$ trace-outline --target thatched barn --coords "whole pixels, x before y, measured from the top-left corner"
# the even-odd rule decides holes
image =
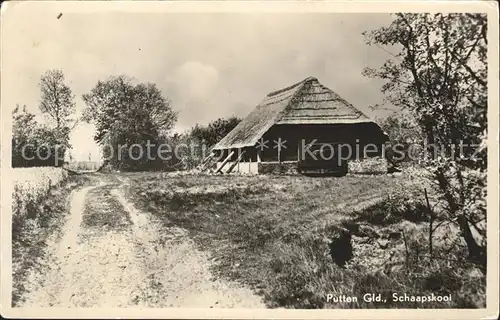
[[[366,158],[377,157],[381,155],[382,146],[388,137],[377,124],[334,92],[321,84],[316,78],[310,77],[300,82],[285,88],[269,93],[257,107],[229,133],[213,147],[213,154],[209,157],[216,160],[216,172],[237,172],[258,173],[320,170],[346,172],[348,161],[361,161]],[[371,143],[370,149],[364,148]],[[206,159],[206,164],[211,159]]]

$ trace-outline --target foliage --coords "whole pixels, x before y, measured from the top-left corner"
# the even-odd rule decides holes
[[[153,83],[145,83],[133,84],[131,80],[124,76],[110,78],[104,81],[99,81],[89,93],[82,95],[87,107],[84,113],[84,120],[93,122],[96,126],[96,134],[93,139],[103,146],[108,146],[104,151],[113,153],[105,156],[111,156],[110,164],[116,168],[126,170],[139,170],[150,169],[158,164],[157,150],[161,135],[165,137],[177,119],[177,113],[172,109],[170,101],[162,95],[161,91]],[[139,148],[129,149],[134,144],[138,144],[145,153],[141,157]],[[155,146],[150,146],[151,158],[145,155],[148,143]],[[119,145],[128,146],[120,152],[118,148]]]
[[[71,116],[75,111],[74,95],[72,93],[70,88],[64,82],[64,75],[62,71],[58,70],[48,70],[41,76],[39,84],[41,95],[39,108],[42,113],[47,119],[50,125],[43,125],[37,122],[35,115],[27,111],[24,105],[21,111],[18,104],[13,111],[12,160],[12,167],[55,166],[60,166],[63,164],[66,151],[70,148],[69,139]],[[77,124],[74,122],[73,127]]]
[[[233,129],[237,126],[242,119],[234,116],[227,119],[220,118],[216,120],[212,121],[206,126],[204,126],[197,124],[192,128],[189,134],[191,137],[199,142],[204,143],[209,149],[213,146],[229,133]]]
[[[25,105],[21,111],[18,105],[13,111],[12,160],[12,167],[19,167],[50,166],[59,166],[63,164],[65,152],[68,146],[69,136],[69,128],[66,127],[51,129],[38,123],[35,119],[35,115],[27,111]]]
[[[69,117],[75,112],[75,107],[74,96],[69,86],[64,83],[65,79],[62,70],[47,70],[41,77],[39,84],[40,90],[41,92],[40,109],[44,115],[45,115],[55,124],[55,128],[59,129],[64,127],[68,127],[70,121]]]
[[[163,138],[162,142],[170,147],[170,152],[165,160],[163,160],[163,168],[168,171],[190,170],[194,168],[199,162],[203,156],[203,146],[195,140],[187,133],[176,133]]]
[[[195,168],[205,157],[209,155],[211,148],[231,131],[242,119],[233,116],[226,119],[222,118],[212,121],[206,125],[197,124],[185,133],[181,134],[176,134],[167,138],[166,142],[171,146],[172,150],[176,150],[173,158],[166,167],[173,170],[187,170]]]
[[[415,119],[410,113],[405,112],[403,113],[397,113],[380,120],[378,122],[381,127],[388,135],[390,140],[385,151],[386,157],[392,165],[401,165],[407,163],[416,164],[420,160],[419,153],[422,149],[423,135]]]
[[[486,257],[485,240],[474,236],[470,226],[486,220],[484,203],[487,156],[485,143],[487,123],[487,20],[484,14],[402,14],[396,14],[392,23],[387,27],[383,27],[365,34],[369,45],[395,46],[402,50],[379,69],[365,69],[365,75],[386,80],[382,90],[392,104],[410,110],[415,117],[425,137],[426,150],[429,154],[426,164],[431,171],[433,180],[442,200],[446,202],[449,219],[458,225],[468,246],[470,258],[485,267]],[[481,235],[482,230],[475,235]]]

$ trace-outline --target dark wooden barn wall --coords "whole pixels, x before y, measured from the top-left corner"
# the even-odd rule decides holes
[[[288,161],[297,160],[300,153],[300,147],[304,144],[310,143],[316,139],[318,144],[325,143],[338,143],[351,145],[352,150],[355,154],[356,147],[361,150],[360,155],[363,156],[363,149],[368,144],[373,144],[377,145],[378,152],[373,152],[368,154],[369,157],[380,156],[384,139],[381,131],[379,127],[372,123],[366,123],[362,124],[345,124],[323,125],[275,125],[264,135],[262,140],[266,142],[266,147],[261,149],[253,147],[249,147],[241,149],[224,150],[219,156],[220,161],[224,160],[232,150],[234,153],[229,161],[235,161],[238,157],[239,152],[245,151],[245,155],[241,161],[247,162],[251,161],[255,163],[260,155],[261,161]],[[282,148],[280,154],[280,159],[278,159],[277,141],[281,138],[286,148]],[[354,154],[352,159],[355,159]]]
[[[285,146],[281,151],[281,161],[296,160],[299,154],[304,154],[298,149],[316,140],[317,144],[327,143],[332,144],[350,144],[353,153],[356,153],[356,147],[360,150],[360,155],[362,158],[364,149],[367,144],[375,144],[378,151],[367,154],[371,157],[380,155],[383,143],[383,135],[379,128],[374,124],[348,124],[342,125],[337,124],[333,125],[276,125],[269,130],[264,136],[264,140],[267,140],[270,147],[265,150],[262,156],[262,161],[274,161],[278,160],[276,145],[274,141],[278,141],[279,138],[286,141]],[[325,153],[329,150],[325,148]]]

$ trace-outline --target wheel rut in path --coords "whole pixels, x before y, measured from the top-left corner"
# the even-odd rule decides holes
[[[208,254],[197,249],[194,243],[182,229],[162,226],[150,213],[139,210],[128,200],[124,191],[127,180],[121,177],[117,177],[120,182],[103,179],[100,185],[82,188],[71,194],[70,209],[61,240],[53,239],[49,242],[42,268],[31,273],[27,281],[26,301],[22,306],[51,307],[185,307],[266,308],[261,298],[251,290],[236,283],[214,278],[210,271],[210,263]]]

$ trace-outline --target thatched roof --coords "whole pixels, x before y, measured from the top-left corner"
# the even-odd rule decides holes
[[[324,86],[314,77],[309,77],[304,80],[291,86],[269,93],[261,103],[243,120],[219,142],[212,149],[219,149],[238,148],[254,146],[263,135],[275,124],[340,124],[363,123],[373,123],[373,121],[335,93]]]

